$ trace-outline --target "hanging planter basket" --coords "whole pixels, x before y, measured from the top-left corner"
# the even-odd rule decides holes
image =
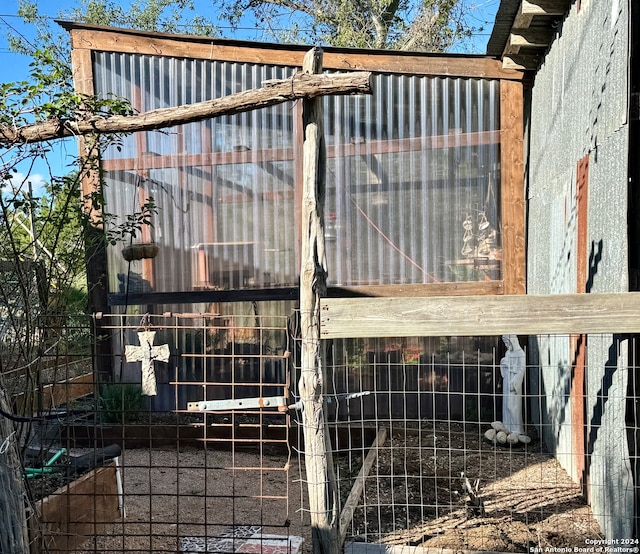
[[[132,244],[123,248],[122,255],[126,261],[130,262],[136,260],[155,258],[159,252],[159,248],[158,244],[154,242],[144,243]]]

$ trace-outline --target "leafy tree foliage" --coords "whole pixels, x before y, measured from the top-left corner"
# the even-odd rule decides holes
[[[438,52],[446,51],[457,42],[471,35],[474,30],[466,21],[467,5],[463,0],[231,0],[223,3],[223,16],[235,26],[248,13],[253,13],[258,25],[268,29],[288,28],[286,32],[274,31],[275,38],[289,42],[302,42],[337,46]]]
[[[443,52],[480,30],[469,23],[470,4],[468,0],[221,0],[213,4],[218,7],[220,20],[231,24],[233,32],[249,19],[265,38],[282,42],[353,47]],[[203,36],[218,36],[221,30],[210,20],[196,14],[197,4],[192,0],[130,0],[128,5],[112,0],[78,0],[77,6],[58,14],[61,19],[153,31],[193,34]],[[19,14],[38,29],[38,42],[61,50],[59,33],[47,18],[39,14],[36,0],[20,0]],[[11,46],[14,50],[27,53],[33,50],[23,37],[12,35]]]
[[[193,0],[131,0],[127,6],[122,1],[102,0],[78,0],[78,5],[67,10],[62,10],[57,14],[60,19],[92,24],[180,34],[189,34],[201,36],[215,36],[219,34],[217,27],[208,19],[195,13],[195,6]],[[18,15],[27,23],[33,25],[36,30],[37,39],[32,42],[14,31],[7,34],[10,49],[16,52],[32,55],[36,49],[35,44],[40,48],[48,50],[62,60],[69,60],[68,40],[49,18],[39,12],[37,0],[19,0]]]
[[[51,317],[81,313],[86,307],[82,301],[82,289],[86,290],[84,279],[85,257],[85,230],[90,223],[95,223],[95,213],[104,213],[102,224],[110,217],[98,192],[85,199],[80,197],[80,179],[87,171],[96,170],[97,159],[82,159],[73,171],[61,177],[50,175],[41,190],[33,190],[31,175],[36,162],[46,161],[52,145],[46,143],[28,144],[4,145],[0,152],[0,262],[4,278],[0,293],[0,335],[1,339],[0,368],[5,371],[30,363],[43,352],[44,326],[51,324]],[[41,121],[63,121],[69,118],[99,113],[124,115],[132,113],[128,103],[116,98],[99,99],[76,93],[73,89],[69,67],[49,51],[38,51],[34,52],[29,81],[0,85],[0,119],[3,123],[18,126]],[[148,215],[143,212],[123,226],[112,226],[105,239],[115,242],[126,235],[135,234],[137,226],[148,223]],[[119,137],[109,136],[94,140],[111,141]],[[144,209],[154,209],[152,204]]]

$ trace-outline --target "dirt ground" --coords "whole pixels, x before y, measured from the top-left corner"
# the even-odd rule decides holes
[[[483,441],[480,427],[463,429],[462,425],[444,424],[419,431],[395,431],[381,452],[372,472],[373,480],[365,490],[365,503],[371,507],[359,509],[354,516],[353,533],[355,539],[388,544],[467,550],[507,552],[529,552],[531,547],[564,547],[585,546],[585,538],[601,538],[599,527],[585,502],[580,489],[552,457],[541,450],[540,442],[535,441],[526,448],[501,448]],[[463,472],[473,486],[478,483],[475,501],[467,494],[461,476]]]
[[[584,501],[579,488],[550,456],[535,442],[526,449],[502,449],[482,441],[479,431],[448,425],[441,428],[416,430],[395,430],[382,448],[365,485],[364,497],[355,512],[347,540],[463,550],[486,550],[502,552],[529,552],[530,547],[584,546],[586,538],[600,538],[599,528]],[[126,518],[111,526],[106,533],[87,542],[81,552],[119,553],[124,552],[178,552],[183,537],[216,537],[234,525],[261,526],[264,533],[299,536],[304,538],[303,552],[311,552],[311,537],[304,484],[296,456],[252,452],[221,452],[191,448],[183,450],[126,450],[121,458]],[[342,499],[346,498],[362,463],[362,453],[336,455],[336,462]],[[479,478],[477,494],[483,507],[471,505],[460,480],[462,471],[473,484]]]
[[[284,456],[244,452],[217,451],[189,448],[179,452],[175,450],[124,450],[121,462],[126,517],[110,527],[106,533],[87,541],[80,552],[120,553],[127,552],[179,552],[182,539],[189,537],[217,537],[234,526],[261,527],[263,533],[285,536],[291,535],[303,537],[305,546],[311,544],[310,524],[303,522],[307,512],[300,508],[300,485],[297,461]]]

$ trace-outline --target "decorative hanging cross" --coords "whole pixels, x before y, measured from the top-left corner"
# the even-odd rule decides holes
[[[125,346],[125,357],[127,362],[142,362],[142,394],[150,396],[157,396],[156,379],[154,369],[154,361],[168,362],[170,353],[168,344],[153,346],[155,331],[143,331],[138,333],[140,346],[128,345]]]

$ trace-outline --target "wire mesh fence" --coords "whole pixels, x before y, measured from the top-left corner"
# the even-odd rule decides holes
[[[634,511],[637,496],[635,435],[637,431],[635,340],[608,335],[570,336],[530,336],[523,346],[527,356],[521,395],[523,426],[516,435],[505,429],[508,379],[503,376],[507,348],[499,337],[469,338],[448,337],[436,338],[360,339],[334,341],[329,353],[331,395],[328,413],[342,503],[359,483],[359,500],[346,529],[347,550],[360,552],[409,546],[479,551],[528,552],[538,548],[590,549],[597,545],[622,545],[630,551],[637,546],[637,515]],[[361,470],[367,456],[373,460],[364,477]],[[387,433],[368,450],[382,429]]]
[[[181,314],[155,316],[107,316],[89,321],[93,335],[110,342],[109,359],[97,360],[96,366],[112,368],[112,380],[98,381],[89,363],[89,388],[67,388],[73,368],[61,360],[54,387],[60,396],[57,403],[28,411],[22,410],[21,423],[30,427],[23,434],[24,454],[32,456],[24,475],[33,501],[32,538],[34,552],[78,551],[85,552],[169,552],[234,551],[243,543],[247,549],[267,545],[294,550],[301,545],[303,529],[294,535],[290,510],[291,467],[298,463],[290,457],[289,424],[286,408],[289,396],[287,318]],[[153,376],[154,388],[144,390],[145,371]],[[46,391],[41,387],[26,396],[46,397]],[[94,352],[102,350],[94,343]]]
[[[44,377],[43,357],[3,375],[20,431],[24,475],[32,504],[32,552],[292,552],[312,550],[308,489],[297,387],[300,353],[294,318],[251,315],[167,314],[92,317],[56,333],[68,338],[50,376]],[[508,349],[500,337],[459,337],[327,340],[323,390],[326,421],[339,498],[341,530],[348,551],[417,547],[476,551],[529,552],[537,548],[586,548],[597,545],[636,547],[637,527],[637,384],[636,340],[608,335],[571,336],[520,337],[526,357],[521,397],[522,428],[516,441],[505,432],[505,392],[502,368]],[[95,360],[105,349],[77,337],[109,337],[109,359]],[[143,370],[153,373],[156,394],[143,394]],[[111,368],[111,381],[96,378],[95,366]]]

